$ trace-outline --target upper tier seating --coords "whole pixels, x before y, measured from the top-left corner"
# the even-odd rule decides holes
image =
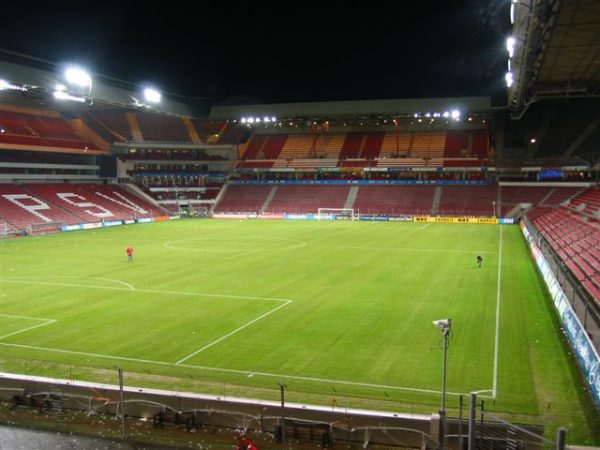
[[[145,141],[155,141],[178,142],[188,143],[192,141],[181,118],[165,116],[140,112],[136,114],[137,121]]]
[[[80,138],[70,127],[67,123],[58,118],[3,111],[0,111],[0,143],[7,145],[30,146],[40,147],[63,148],[86,150],[99,150],[95,145]]]
[[[367,133],[364,143],[361,157],[367,159],[374,159],[379,157],[382,146],[383,141],[385,137],[385,133],[380,132]]]
[[[365,138],[365,133],[347,133],[342,146],[341,151],[339,155],[340,159],[357,158],[359,157],[362,145]]]

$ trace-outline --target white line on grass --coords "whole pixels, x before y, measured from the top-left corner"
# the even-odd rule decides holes
[[[228,338],[233,335],[264,318],[275,312],[280,309],[290,304],[293,300],[289,300],[285,303],[284,303],[254,319],[241,326],[225,335],[206,345],[177,361],[175,364],[179,365],[187,360],[209,348]]]
[[[498,253],[494,251],[472,250],[450,249],[428,248],[399,247],[356,246],[345,246],[323,245],[319,245],[318,248],[324,247],[336,249],[345,249],[368,250],[378,250],[395,251],[418,252],[434,252],[457,253],[466,253],[471,254],[475,253],[488,254],[493,254]]]
[[[278,379],[289,379],[322,383],[328,383],[340,385],[394,390],[437,394],[441,394],[441,391],[426,389],[368,383],[355,382],[349,381],[290,375],[222,368],[218,368],[207,366],[184,364],[179,364],[150,360],[107,355],[76,351],[58,349],[35,346],[20,344],[4,343],[0,342],[0,346],[23,348],[83,356],[105,359],[109,359],[166,366],[187,368],[217,372],[229,373],[250,376],[261,376]],[[467,393],[445,392],[449,395],[458,396],[467,394]],[[488,396],[480,396],[484,398],[492,398]]]
[[[433,224],[431,223],[429,223],[419,228],[419,230],[423,230],[430,226],[431,225]]]
[[[288,302],[290,299],[264,297],[242,296],[226,294],[218,294],[195,292],[175,291],[150,289],[134,288],[134,289],[111,286],[90,285],[71,283],[61,283],[37,281],[31,281],[5,278],[1,281],[7,283],[30,284],[43,285],[58,286],[78,288],[86,288],[112,290],[123,291],[130,291],[144,293],[169,294],[187,296],[200,296],[220,298],[227,298],[247,300],[263,300],[283,302]]]
[[[96,277],[92,277],[92,279],[102,280],[116,283],[121,284],[127,287],[128,287],[129,290],[136,290],[133,285],[130,284],[122,281],[110,278]]]
[[[0,339],[4,339],[33,329],[45,326],[56,322],[56,319],[48,319],[32,317],[15,315],[7,314],[0,314],[0,316],[5,317],[9,317],[21,319],[32,320],[43,321],[44,323],[39,324],[24,328],[11,333],[0,336]]]
[[[497,288],[496,320],[495,339],[494,362],[492,396],[495,400],[497,394],[498,366],[499,346],[500,311],[501,299],[501,278],[502,256],[502,234],[503,226],[500,226],[499,250],[498,265]]]

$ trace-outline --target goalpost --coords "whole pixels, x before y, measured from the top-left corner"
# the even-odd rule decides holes
[[[46,223],[34,223],[27,227],[27,233],[30,235],[42,234],[51,233],[61,232],[63,224],[62,222],[50,222]]]
[[[350,220],[354,221],[356,216],[353,208],[318,208],[317,217],[316,215],[317,220]]]
[[[1,238],[5,238],[7,237],[9,232],[7,223],[3,221],[0,221],[0,240]]]

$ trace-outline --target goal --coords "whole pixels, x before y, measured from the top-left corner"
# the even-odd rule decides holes
[[[30,235],[43,234],[60,232],[62,231],[63,223],[61,222],[49,222],[47,223],[38,223],[32,224],[27,227],[27,233]]]
[[[350,208],[318,208],[318,212],[316,216],[317,220],[355,220],[355,214],[354,209]]]

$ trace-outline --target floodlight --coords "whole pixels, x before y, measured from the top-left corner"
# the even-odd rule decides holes
[[[512,58],[514,54],[514,50],[516,42],[515,38],[511,36],[512,37],[508,37],[506,41],[506,47],[510,57]]]
[[[261,121],[262,120],[258,117],[256,117],[255,120],[256,123],[260,123]]]
[[[531,138],[530,141],[531,144],[535,144],[536,142],[536,138]]]
[[[18,86],[9,82],[8,81],[4,79],[0,79],[0,91],[5,90],[10,90],[27,91],[27,88],[23,86]]]
[[[268,116],[264,116],[263,121],[266,123],[270,122],[270,118]]]
[[[241,123],[244,124],[246,123],[246,118],[244,117],[241,118]]]
[[[505,78],[507,86],[508,87],[510,88],[514,82],[513,73],[509,71],[505,74]]]
[[[272,122],[276,122],[276,117],[274,116],[272,116],[271,119]]]
[[[414,117],[417,118],[419,117],[419,113],[414,113]]]
[[[451,114],[447,111],[446,111],[441,115],[445,118],[448,118],[450,115]]]
[[[511,60],[509,57],[508,62],[508,70],[510,73],[511,69]]]
[[[150,87],[146,87],[143,91],[144,97],[147,102],[154,103],[160,103],[161,101],[162,96],[160,92],[159,91],[155,89]]]
[[[452,109],[451,116],[452,118],[457,120],[459,119],[461,114],[459,110],[455,109],[453,111]]]
[[[248,119],[247,117],[247,123],[251,123],[250,124],[254,123],[254,119],[253,117],[249,117]]]
[[[514,24],[515,12],[515,2],[514,0],[511,4],[510,11],[510,16],[511,24]]]
[[[427,112],[425,115],[426,119],[427,118],[431,117],[431,113]]]
[[[85,102],[85,98],[83,97],[72,95],[67,92],[63,90],[55,90],[53,94],[54,98],[58,100],[67,100],[74,101],[82,103]]]
[[[83,87],[90,87],[92,83],[91,75],[83,69],[78,67],[70,67],[65,70],[64,74],[66,81],[71,84]]]

